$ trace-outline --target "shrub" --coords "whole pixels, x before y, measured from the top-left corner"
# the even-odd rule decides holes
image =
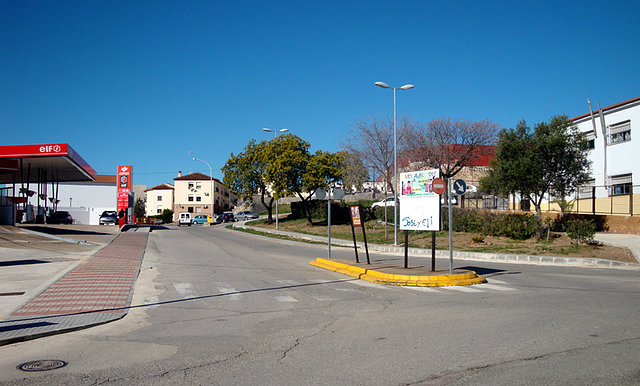
[[[463,232],[478,233],[483,235],[502,236],[514,239],[527,239],[535,235],[537,227],[537,220],[535,216],[528,214],[522,214],[502,213],[468,209],[453,208],[453,230],[457,232]],[[446,210],[442,210],[442,229],[448,229],[448,218]]]
[[[576,240],[578,244],[590,242],[593,238],[595,234],[596,230],[596,226],[595,222],[588,220],[576,218],[566,221],[566,230],[567,234],[572,240]]]
[[[173,214],[174,214],[173,210],[169,209],[165,209],[162,211],[161,218],[163,223],[171,223],[173,220]]]

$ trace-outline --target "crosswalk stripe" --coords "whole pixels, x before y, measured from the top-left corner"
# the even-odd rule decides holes
[[[437,289],[429,287],[422,287],[408,286],[404,288],[406,288],[417,291],[424,292],[439,292]]]
[[[491,278],[487,278],[487,280],[489,283],[505,285],[507,285],[509,284],[505,282],[500,280]]]
[[[219,282],[221,283],[215,283],[216,286],[219,292],[223,294],[230,294],[229,297],[232,300],[239,300],[242,296],[243,295],[239,293],[238,294],[236,289],[229,284],[224,282]]]
[[[479,284],[478,287],[489,289],[500,291],[512,291],[516,289],[508,287],[494,285],[490,284]]]
[[[444,287],[439,287],[439,289],[447,290],[451,290],[463,292],[474,293],[483,292],[483,291],[478,289],[472,288],[465,286],[448,286]]]
[[[276,296],[274,297],[277,301],[282,302],[298,302],[298,300],[290,296],[286,295],[282,296]]]
[[[173,283],[173,286],[183,299],[187,299],[194,298],[196,294],[193,285],[190,283]]]

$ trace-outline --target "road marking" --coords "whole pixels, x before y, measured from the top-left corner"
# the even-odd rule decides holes
[[[441,289],[446,290],[452,290],[457,291],[470,293],[474,293],[483,292],[482,290],[477,289],[464,286],[446,286],[442,287],[438,287]]]
[[[279,280],[275,281],[282,285],[291,286],[296,286],[301,284],[302,283],[292,280]]]
[[[230,300],[239,300],[242,296],[236,289],[229,284],[224,282],[219,282],[221,283],[215,283],[216,286],[219,292],[223,294],[229,294],[229,296],[228,296]]]
[[[489,283],[498,284],[507,285],[509,284],[503,281],[491,278],[487,278],[487,280]]]
[[[434,292],[438,293],[439,292],[437,289],[429,287],[423,287],[409,286],[404,287],[406,288],[417,291],[424,292]]]
[[[276,296],[274,297],[277,301],[282,302],[287,302],[289,303],[294,302],[298,302],[298,300],[290,296],[284,295],[282,296]]]
[[[357,280],[353,281],[348,282],[354,284],[361,286],[372,288],[384,289],[391,290],[392,288],[388,286],[380,284],[376,284],[368,281],[362,280]]]
[[[159,302],[159,300],[158,296],[149,296],[151,297],[147,297],[144,301],[144,304],[149,305],[149,307],[157,307]]]
[[[511,291],[515,290],[514,288],[504,287],[505,286],[500,286],[489,284],[479,284],[476,286],[483,288],[501,291]]]
[[[183,299],[187,299],[194,298],[196,295],[195,289],[191,283],[173,283],[173,286]]]

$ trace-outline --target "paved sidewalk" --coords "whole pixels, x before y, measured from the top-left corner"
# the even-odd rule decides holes
[[[11,343],[57,333],[65,332],[104,323],[124,317],[127,313],[134,287],[146,246],[150,227],[130,230],[120,234],[108,245],[100,250],[87,260],[82,262],[46,289],[13,313],[7,318],[0,320],[0,345]]]

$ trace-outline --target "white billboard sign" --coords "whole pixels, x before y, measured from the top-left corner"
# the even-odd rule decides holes
[[[440,231],[440,195],[429,195],[431,196],[407,197],[400,197],[400,230],[415,230]]]

